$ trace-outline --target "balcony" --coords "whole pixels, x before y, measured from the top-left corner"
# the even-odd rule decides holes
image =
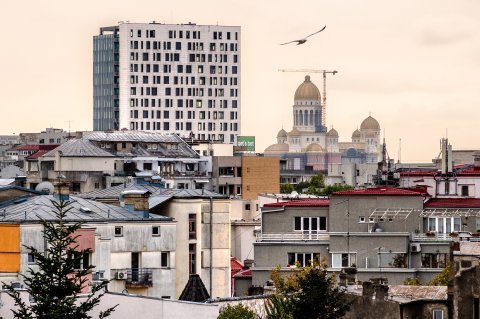
[[[127,278],[125,283],[125,287],[128,288],[145,288],[152,287],[153,285],[153,281],[152,270],[147,268],[132,268],[127,270]]]
[[[456,233],[438,233],[434,232],[424,233],[412,233],[412,241],[417,242],[444,242],[457,241],[459,240],[475,242],[480,242],[480,237],[476,234],[471,234],[467,232],[463,232]]]
[[[328,241],[330,237],[328,233],[256,233],[256,242],[291,242],[312,241]]]

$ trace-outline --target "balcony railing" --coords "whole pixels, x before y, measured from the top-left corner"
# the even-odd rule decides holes
[[[330,237],[328,233],[257,233],[256,238],[256,242],[276,242],[281,241],[279,242],[288,241],[328,241]]]
[[[153,281],[152,270],[147,268],[132,268],[127,270],[127,277],[125,285],[126,288],[141,288],[152,287],[153,285]]]
[[[475,235],[470,237],[465,237],[460,234],[460,235],[456,234],[452,235],[448,233],[435,233],[431,232],[433,233],[412,233],[412,241],[427,242],[451,241],[460,240],[465,240],[475,242],[480,242],[480,237],[479,237]]]

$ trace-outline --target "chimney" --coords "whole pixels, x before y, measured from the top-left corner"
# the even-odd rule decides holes
[[[479,168],[480,168],[480,152],[476,152],[476,154],[475,152],[473,156],[474,158],[474,167]]]
[[[69,196],[70,190],[69,183],[64,181],[59,182],[55,183],[54,188],[54,194],[55,198],[61,201],[66,201],[70,200]]]
[[[149,191],[139,190],[128,190],[121,193],[120,202],[123,202],[125,208],[133,212],[140,213],[141,218],[149,218],[149,198],[151,194]]]

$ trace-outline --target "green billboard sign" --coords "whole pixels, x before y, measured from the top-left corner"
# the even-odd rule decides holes
[[[255,136],[237,136],[237,146],[241,148],[243,152],[244,151],[251,152],[255,152]]]

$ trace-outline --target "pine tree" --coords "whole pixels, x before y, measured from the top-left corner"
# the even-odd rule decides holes
[[[93,318],[88,313],[99,304],[109,282],[105,281],[96,286],[92,287],[91,292],[85,298],[80,299],[83,290],[88,283],[87,276],[95,266],[89,265],[83,269],[78,269],[85,253],[90,253],[90,250],[78,251],[75,233],[81,227],[81,223],[66,223],[65,218],[67,213],[72,209],[71,202],[62,200],[58,201],[52,200],[54,208],[52,212],[56,215],[56,221],[42,221],[44,238],[47,245],[44,251],[38,251],[34,246],[24,246],[33,257],[36,263],[38,270],[30,268],[28,275],[21,275],[27,291],[34,302],[28,303],[22,300],[19,292],[10,285],[6,285],[8,294],[13,298],[18,308],[12,310],[15,318],[25,319],[29,318],[46,319],[74,319]],[[108,317],[114,310],[116,306],[100,312],[99,318]]]

